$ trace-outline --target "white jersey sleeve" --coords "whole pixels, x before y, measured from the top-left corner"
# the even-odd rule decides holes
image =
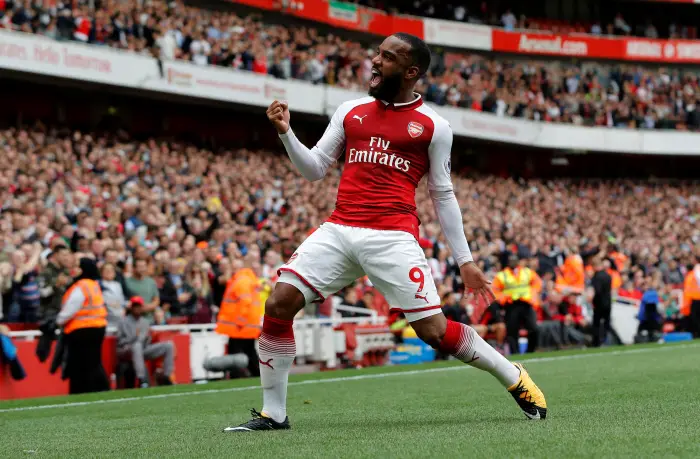
[[[450,175],[451,171],[451,150],[453,139],[452,131],[447,121],[441,118],[434,119],[435,127],[432,140],[429,149],[430,167],[428,181],[429,192],[439,220],[452,254],[459,266],[474,260],[464,232],[462,214],[454,192]]]
[[[329,167],[336,162],[343,152],[345,143],[345,133],[343,125],[345,116],[352,106],[343,103],[334,114],[322,137],[313,148],[309,149],[298,140],[291,128],[284,134],[279,135],[292,162],[302,175],[307,179],[311,181],[319,180],[325,176]]]
[[[429,156],[430,164],[428,176],[428,186],[429,190],[441,191],[452,190],[453,188],[450,175],[451,169],[451,151],[453,140],[453,134],[450,126],[448,122],[442,118],[434,119],[434,130],[433,135],[429,149]]]

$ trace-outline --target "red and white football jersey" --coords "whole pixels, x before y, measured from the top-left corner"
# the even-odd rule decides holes
[[[428,189],[440,191],[453,190],[450,175],[450,158],[453,136],[449,123],[423,102],[418,94],[414,101],[404,104],[389,104],[371,97],[367,97],[346,102],[337,109],[326,131],[316,146],[330,164],[335,161],[345,152],[345,167],[342,174],[335,210],[327,221],[343,225],[375,229],[406,231],[418,238],[419,221],[416,210],[415,193],[420,180],[428,173]]]

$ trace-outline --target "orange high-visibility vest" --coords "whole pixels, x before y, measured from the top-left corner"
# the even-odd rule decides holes
[[[260,285],[257,277],[252,269],[244,268],[238,272],[229,280],[223,298],[217,320],[216,332],[236,339],[257,339],[261,332],[262,307],[260,300]]]
[[[694,301],[700,301],[700,286],[695,275],[695,270],[691,270],[686,276],[684,281],[683,296],[683,300],[680,311],[680,314],[685,317],[691,316],[691,306]],[[698,269],[697,265],[695,269]]]
[[[622,271],[624,268],[627,261],[628,257],[622,253],[618,252],[614,252],[610,254],[610,258],[612,258],[613,259],[615,263],[615,267],[617,271]]]
[[[99,328],[107,326],[107,310],[105,306],[101,289],[99,285],[95,280],[83,279],[77,282],[67,290],[63,297],[63,303],[65,303],[75,288],[81,289],[85,298],[81,308],[64,326],[64,333],[69,334],[76,330],[84,328]]]
[[[541,308],[541,294],[543,287],[542,280],[538,274],[534,270],[533,272],[534,276],[531,284],[532,286],[532,300],[531,302],[536,311]]]
[[[611,277],[612,282],[611,283],[611,288],[614,290],[619,289],[622,285],[622,279],[619,273],[611,268],[607,268],[607,272]]]
[[[582,258],[578,255],[569,255],[565,260],[564,265],[559,268],[556,276],[555,285],[556,290],[560,292],[566,289],[579,293],[583,293],[585,286],[585,271]]]

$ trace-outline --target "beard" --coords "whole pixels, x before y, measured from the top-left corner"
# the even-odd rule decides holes
[[[401,73],[396,73],[394,74],[382,77],[381,83],[375,87],[370,87],[368,92],[370,96],[374,97],[374,98],[388,102],[392,102],[398,95],[401,89],[402,75]]]

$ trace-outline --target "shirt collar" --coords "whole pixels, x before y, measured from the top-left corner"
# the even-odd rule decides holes
[[[390,103],[384,100],[376,99],[378,104],[379,104],[384,108],[388,110],[390,109],[396,111],[405,111],[414,109],[422,105],[422,97],[419,93],[414,93],[415,99],[411,101],[403,103]]]

